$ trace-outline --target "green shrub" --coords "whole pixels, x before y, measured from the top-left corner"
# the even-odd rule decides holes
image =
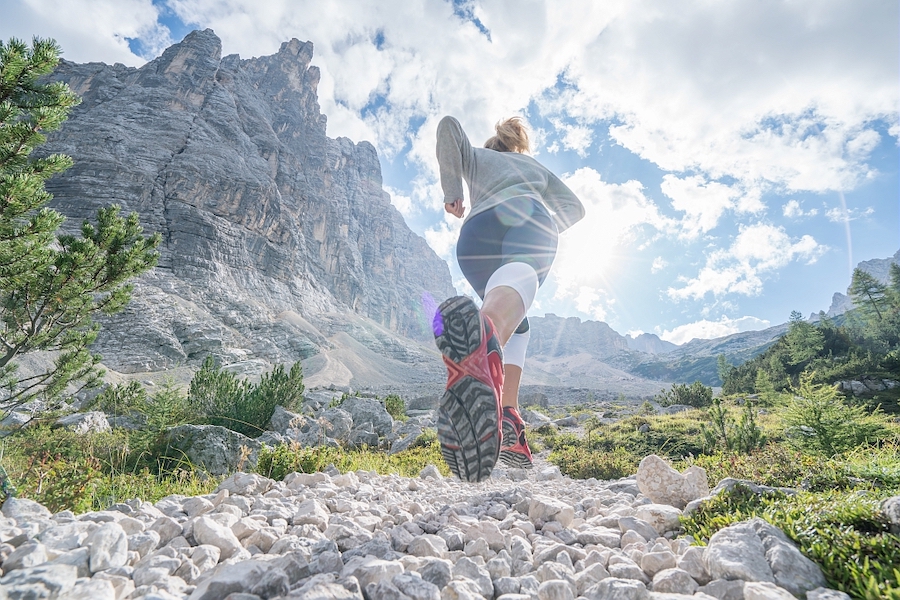
[[[828,458],[864,444],[874,442],[886,435],[884,415],[877,411],[869,413],[863,406],[848,404],[833,386],[813,383],[815,373],[807,372],[800,375],[800,382],[795,394],[782,411],[781,416],[785,426],[785,436],[799,448]]]
[[[406,414],[406,404],[400,396],[395,394],[391,394],[384,398],[384,404],[386,411],[396,420],[405,421],[409,418]]]
[[[650,401],[644,401],[639,408],[637,414],[647,416],[645,415],[650,415],[658,413],[656,409]]]
[[[672,384],[670,391],[663,390],[655,398],[661,406],[682,405],[686,405],[698,408],[702,408],[711,404],[713,396],[712,388],[704,385],[700,381],[696,381],[690,385],[684,384]]]
[[[247,380],[239,380],[235,375],[216,366],[212,357],[208,357],[190,383],[189,399],[199,412],[202,419],[211,424],[225,427],[237,432],[254,437],[266,430],[276,406],[280,405],[290,410],[298,410],[302,402],[303,385],[301,365],[297,361],[287,373],[282,365],[278,365],[270,372],[264,375],[256,386]]]
[[[99,410],[112,415],[124,415],[130,412],[142,411],[147,401],[147,394],[145,388],[138,381],[132,381],[126,384],[119,384],[107,387],[88,405],[93,409]]]
[[[634,475],[642,457],[635,455],[620,447],[610,452],[591,450],[583,446],[574,446],[570,445],[556,448],[550,454],[548,460],[559,467],[562,473],[571,477],[579,479],[595,478],[599,480],[609,480]]]
[[[740,418],[736,421],[730,416],[728,410],[718,397],[707,411],[709,422],[701,427],[706,452],[713,451],[718,448],[723,448],[728,451],[747,453],[766,444],[766,438],[756,421],[756,413],[750,400],[746,399]]]
[[[854,492],[803,493],[793,496],[774,494],[759,497],[742,488],[736,488],[733,492],[721,494],[705,503],[689,517],[681,519],[686,533],[705,543],[718,529],[754,517],[760,517],[782,530],[796,543],[804,554],[822,567],[829,587],[843,591],[856,598],[900,598],[900,536],[891,534],[887,520],[880,510],[881,496],[873,494],[860,495]]]

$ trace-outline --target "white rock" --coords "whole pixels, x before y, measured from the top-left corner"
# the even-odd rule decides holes
[[[574,508],[564,502],[552,497],[535,495],[530,501],[528,516],[533,521],[549,521],[553,520],[558,522],[564,527],[568,527],[574,518]]]
[[[704,549],[698,546],[691,546],[686,549],[677,560],[676,566],[681,569],[689,573],[693,579],[703,586],[710,581],[710,577],[703,559]]]
[[[775,582],[774,574],[765,557],[765,549],[752,525],[747,522],[742,522],[719,530],[711,538],[704,554],[704,560],[711,579],[740,579],[746,581]]]
[[[149,554],[158,548],[160,539],[159,534],[155,531],[141,531],[143,532],[128,536],[128,549],[139,554],[143,557]]]
[[[148,531],[155,531],[160,537],[159,545],[163,546],[167,544],[173,539],[182,533],[182,526],[172,518],[167,516],[163,516],[155,520],[148,529]]]
[[[427,465],[420,471],[419,476],[422,479],[433,479],[439,481],[443,479],[443,478],[438,468],[432,464]]]
[[[45,563],[48,559],[46,547],[41,542],[31,541],[22,544],[6,557],[3,563],[3,572],[7,574],[15,570],[32,568]]]
[[[88,535],[99,527],[97,523],[76,521],[75,522],[63,524],[48,528],[39,534],[36,539],[42,543],[49,550],[57,552],[65,552],[82,546]]]
[[[795,596],[783,588],[779,587],[773,583],[767,582],[748,582],[744,587],[744,600],[795,600]]]
[[[631,579],[627,579],[611,577],[603,580],[586,590],[583,596],[588,600],[606,600],[610,599],[623,600],[649,600],[649,593],[646,587],[642,582]]]
[[[262,580],[270,566],[260,561],[246,560],[233,564],[223,565],[212,572],[210,576],[202,580],[190,595],[190,600],[220,600],[232,593],[246,593],[250,590],[252,585]]]
[[[320,501],[315,499],[308,499],[301,502],[297,507],[292,519],[292,524],[297,525],[312,524],[319,528],[321,531],[325,531],[329,523],[330,513],[326,505]]]
[[[19,569],[4,575],[0,580],[0,584],[5,596],[12,598],[65,598],[74,586],[77,578],[76,568],[69,565],[41,565],[32,567]]]
[[[407,546],[406,552],[415,556],[422,557],[428,557],[447,558],[449,551],[446,541],[437,535],[425,534],[412,540]]]
[[[695,593],[699,587],[697,582],[686,571],[676,568],[669,568],[659,571],[654,575],[652,585],[652,590],[656,592],[691,595]]]
[[[360,586],[364,589],[370,583],[390,580],[395,576],[404,572],[402,564],[398,561],[386,561],[372,556],[354,557],[347,562],[341,574],[342,578],[355,577],[359,582]]]
[[[38,518],[50,518],[52,515],[50,511],[40,504],[30,499],[11,496],[4,503],[0,511],[5,517],[12,518],[17,520],[21,519],[32,520]]]
[[[575,598],[569,583],[563,580],[551,580],[542,582],[537,593],[538,600],[574,600]]]
[[[660,572],[668,569],[672,569],[676,567],[676,558],[675,554],[668,550],[660,552],[649,552],[644,554],[641,558],[640,567],[648,576],[653,577]]]
[[[706,479],[704,471],[698,467],[692,467],[683,474],[679,473],[658,456],[654,455],[649,455],[642,460],[639,466],[637,476],[637,483],[641,493],[651,499],[654,503],[670,505],[682,509],[691,501],[709,494],[708,484],[704,487]]]
[[[91,580],[106,580],[113,586],[114,592],[114,596],[116,600],[121,600],[128,597],[134,590],[135,586],[131,578],[119,575],[114,575],[107,572],[102,572],[95,575]]]
[[[87,537],[84,545],[90,549],[90,568],[92,573],[126,565],[127,560],[128,544],[127,535],[118,523],[110,522],[102,525]]]
[[[649,523],[656,531],[661,536],[668,532],[680,529],[681,525],[679,520],[682,515],[682,511],[676,507],[664,504],[648,504],[637,507],[634,514],[635,517]]]
[[[482,594],[478,585],[472,581],[460,579],[451,581],[441,590],[441,600],[484,600],[486,596]]]
[[[223,525],[217,522],[208,516],[201,516],[194,522],[193,533],[195,539],[201,544],[208,544],[214,546],[220,550],[222,559],[228,559],[240,553],[243,549],[239,541],[230,528]]]
[[[230,495],[243,495],[248,496],[264,494],[275,485],[274,481],[254,473],[249,473],[237,472],[226,479],[215,489],[216,493],[227,489]]]
[[[100,579],[91,579],[76,582],[75,587],[65,595],[66,600],[117,600],[116,590],[111,581]]]
[[[493,596],[493,585],[489,573],[486,568],[479,565],[470,558],[464,557],[457,561],[453,566],[451,572],[454,580],[460,579],[464,579],[473,583],[475,587],[483,596],[488,597]]]
[[[215,507],[212,502],[202,497],[187,498],[183,504],[183,508],[189,518],[193,518],[212,511]],[[221,490],[225,492],[229,490]]]

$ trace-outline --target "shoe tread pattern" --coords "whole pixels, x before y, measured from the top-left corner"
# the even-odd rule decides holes
[[[498,458],[500,447],[500,432],[497,411],[497,404],[492,387],[472,376],[463,376],[444,393],[438,408],[437,431],[443,457],[452,472],[464,481],[477,482],[488,478]],[[444,356],[457,363],[461,362],[481,346],[481,315],[474,303],[466,297],[455,297],[444,302],[439,309],[443,322],[442,333],[436,337],[437,346]]]
[[[528,469],[533,468],[533,463],[527,456],[522,453],[511,450],[518,440],[518,435],[516,430],[509,421],[503,419],[502,426],[502,437],[503,441],[512,440],[512,444],[501,443],[501,450],[499,454],[499,461],[508,466],[513,468]]]

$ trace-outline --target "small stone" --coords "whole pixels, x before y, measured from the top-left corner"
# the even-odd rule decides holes
[[[425,534],[414,539],[407,546],[406,553],[420,557],[426,557],[447,558],[449,551],[446,541],[437,535]]]
[[[230,528],[223,525],[217,522],[208,516],[200,516],[194,523],[194,529],[193,534],[195,539],[201,544],[208,544],[216,547],[220,550],[222,559],[227,559],[239,554],[243,549],[239,541]]]
[[[544,582],[539,586],[537,594],[539,600],[575,600],[570,584],[563,580],[550,580]]]
[[[90,579],[76,582],[72,590],[66,593],[65,600],[117,600],[116,590],[111,581],[99,579]]]
[[[695,593],[699,587],[697,582],[685,571],[675,568],[667,568],[656,573],[653,578],[652,589],[655,592],[669,593],[691,595]]]
[[[779,587],[773,583],[767,582],[748,582],[744,587],[744,600],[795,600],[795,596],[783,588]]]
[[[7,557],[3,564],[3,572],[6,574],[19,569],[26,569],[35,567],[46,562],[48,558],[46,548],[42,543],[35,541],[30,541],[22,544]]]
[[[127,562],[128,540],[126,533],[117,523],[111,522],[102,525],[86,538],[84,545],[90,549],[90,570],[94,573],[112,568],[124,566]]]
[[[640,567],[648,576],[653,577],[658,573],[664,570],[675,568],[676,564],[676,558],[675,554],[667,550],[660,552],[651,552],[644,554],[641,558]]]
[[[584,592],[583,596],[588,600],[605,600],[614,598],[617,600],[649,600],[650,596],[646,587],[642,582],[631,579],[611,577],[599,582]]]

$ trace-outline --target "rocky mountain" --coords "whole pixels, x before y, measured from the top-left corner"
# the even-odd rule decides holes
[[[668,353],[678,348],[678,345],[660,339],[657,335],[648,333],[643,333],[635,337],[627,334],[626,339],[629,349],[655,355]]]
[[[888,283],[890,279],[889,270],[891,264],[900,264],[900,249],[892,257],[881,259],[875,259],[859,262],[856,267],[870,274],[883,283]],[[835,292],[833,296],[831,305],[826,313],[827,318],[837,316],[846,312],[854,307],[852,300],[848,295],[840,292]]]
[[[62,61],[52,78],[67,82],[84,100],[42,150],[73,156],[75,167],[48,182],[54,207],[68,217],[67,228],[76,229],[84,219],[94,219],[97,208],[117,202],[126,211],[137,211],[145,230],[163,232],[159,266],[137,282],[132,302],[124,313],[106,321],[96,347],[108,367],[120,373],[141,373],[194,365],[210,353],[242,373],[259,373],[273,363],[306,359],[307,376],[323,371],[322,379],[346,385],[353,379],[365,352],[383,357],[381,372],[368,374],[376,380],[439,378],[440,362],[433,367],[435,351],[413,340],[431,341],[428,306],[455,293],[447,266],[405,223],[384,189],[376,149],[368,143],[328,138],[317,100],[318,68],[312,65],[313,43],[290,40],[271,56],[243,59],[236,55],[221,57],[221,42],[211,30],[196,31],[141,68]]]

